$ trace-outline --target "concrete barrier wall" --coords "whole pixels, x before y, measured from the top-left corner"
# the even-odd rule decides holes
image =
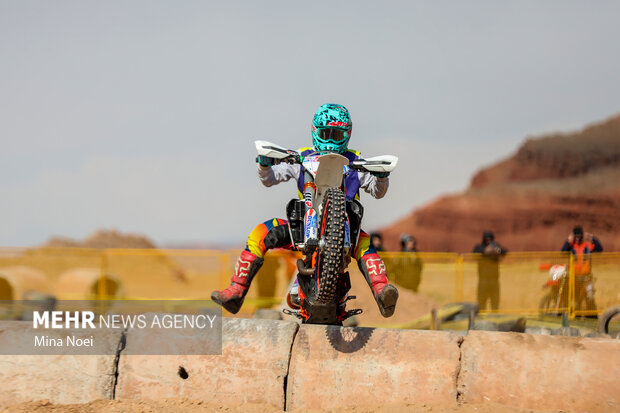
[[[121,338],[120,332],[100,331],[98,340],[107,343],[109,355],[94,356],[50,355],[0,355],[0,408],[23,402],[47,399],[54,403],[64,404],[73,403],[85,403],[98,399],[112,399],[114,388],[116,369],[116,358],[115,351]],[[32,324],[31,322],[3,321],[0,324],[0,348],[6,348],[12,345],[11,341]],[[51,337],[62,337],[61,331],[50,331],[47,335]]]
[[[478,403],[490,402],[531,409],[556,409],[576,411],[620,411],[620,341],[611,339],[594,339],[509,333],[497,333],[471,330],[461,346],[461,369],[458,384],[461,402]]]
[[[471,331],[466,337],[446,332],[298,325],[293,322],[252,319],[223,319],[223,354],[219,356],[134,356],[121,353],[117,365],[115,356],[0,356],[0,408],[26,401],[48,399],[54,403],[85,403],[96,399],[127,398],[155,399],[178,398],[209,401],[223,405],[238,405],[244,403],[263,403],[282,409],[329,409],[382,406],[393,404],[422,403],[445,405],[449,403],[493,403],[531,409],[558,409],[574,411],[620,411],[620,368],[620,340],[530,335],[526,334]],[[19,333],[29,323],[21,322],[0,322],[0,345],[12,335]],[[127,348],[140,343],[137,337],[127,331]],[[120,341],[120,334],[108,341],[115,347]]]
[[[279,408],[284,407],[284,384],[287,374],[291,347],[298,328],[298,323],[269,320],[251,319],[225,319],[223,321],[223,332],[222,355],[208,356],[147,356],[121,355],[119,362],[119,375],[115,398],[143,398],[147,399],[180,398],[207,400],[211,402],[224,404],[263,403]],[[128,347],[132,337],[128,333],[127,339]]]
[[[342,328],[334,326],[302,325],[293,345],[287,390],[287,409],[334,409],[352,406],[361,406],[368,408],[389,404],[424,403],[456,403],[456,382],[459,365],[460,350],[458,344],[460,337],[455,334],[433,331],[398,330],[363,328]]]

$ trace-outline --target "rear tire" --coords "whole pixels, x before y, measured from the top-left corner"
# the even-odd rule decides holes
[[[612,318],[620,314],[620,306],[616,306],[606,310],[599,316],[598,325],[598,333],[604,333],[609,334],[609,324]]]
[[[327,190],[322,206],[322,214],[323,220],[321,230],[321,239],[324,239],[326,244],[323,250],[319,252],[317,261],[318,265],[317,271],[318,277],[317,301],[324,303],[330,303],[334,299],[339,274],[343,271],[344,259],[344,229],[346,217],[346,200],[345,195],[339,188],[331,188]]]

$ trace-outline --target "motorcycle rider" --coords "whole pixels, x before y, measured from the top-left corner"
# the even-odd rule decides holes
[[[581,291],[585,286],[586,292],[586,310],[596,310],[596,305],[594,297],[594,289],[591,270],[591,253],[602,252],[603,248],[598,239],[590,233],[584,233],[582,226],[576,226],[567,238],[562,247],[561,252],[571,252],[574,257],[574,264],[576,291]]]
[[[212,292],[211,298],[233,314],[237,313],[241,307],[248,290],[254,277],[262,265],[265,252],[274,248],[294,249],[286,220],[275,218],[258,225],[250,234],[245,249],[237,261],[231,283],[225,290]],[[315,113],[312,124],[313,147],[305,147],[298,150],[299,154],[303,156],[319,153],[337,153],[346,157],[350,162],[360,158],[360,152],[348,148],[348,142],[351,136],[352,124],[349,112],[344,106],[336,104],[323,104]],[[360,230],[359,238],[352,255],[370,287],[381,314],[385,317],[389,317],[393,314],[398,297],[398,289],[388,282],[384,263],[371,243],[368,234]],[[268,187],[292,179],[296,179],[300,198],[303,191],[304,179],[303,166],[298,164],[279,163],[278,159],[258,156],[258,175],[263,185]],[[389,172],[359,172],[349,169],[344,180],[347,200],[359,199],[359,188],[363,189],[377,199],[384,197],[389,185]]]

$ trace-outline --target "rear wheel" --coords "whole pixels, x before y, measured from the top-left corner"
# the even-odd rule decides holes
[[[346,216],[346,200],[345,195],[339,188],[331,188],[327,190],[322,206],[321,238],[325,243],[324,248],[318,253],[317,260],[317,272],[318,276],[317,295],[317,301],[324,303],[332,302],[336,291],[338,278],[339,274],[344,270],[344,231]]]
[[[598,331],[601,333],[611,334],[610,328],[610,324],[611,320],[615,317],[620,316],[620,306],[616,306],[606,310],[599,316],[598,323]],[[617,334],[617,330],[612,331]],[[616,321],[620,322],[620,318]]]

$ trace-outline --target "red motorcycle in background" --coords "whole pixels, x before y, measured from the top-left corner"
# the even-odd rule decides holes
[[[561,264],[554,265],[546,264],[540,264],[540,270],[549,270],[549,278],[542,287],[546,292],[540,301],[539,306],[540,313],[553,314],[559,314],[568,308],[569,296],[569,278],[567,265]],[[595,310],[596,306],[594,299],[594,278],[590,275],[577,275],[575,278],[575,299],[574,306],[576,311],[587,310]]]

